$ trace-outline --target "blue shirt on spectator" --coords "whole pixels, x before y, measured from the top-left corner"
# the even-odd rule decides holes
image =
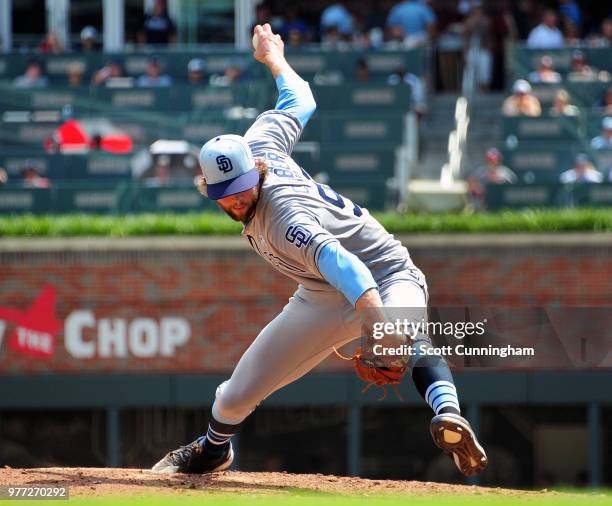
[[[321,30],[324,31],[335,26],[342,35],[350,35],[353,31],[354,27],[352,15],[349,12],[342,4],[332,4],[324,10],[321,16]]]
[[[573,1],[571,1],[566,3],[562,3],[559,7],[560,12],[567,17],[580,29],[582,20],[581,12],[580,7]]]
[[[596,137],[591,140],[591,147],[595,150],[612,150],[612,137],[608,137],[601,135]]]
[[[14,81],[14,86],[20,88],[43,88],[48,86],[48,79],[43,76],[33,79],[32,79],[27,76],[23,75],[15,78]]]
[[[155,78],[149,76],[145,74],[137,78],[136,85],[139,87],[170,87],[173,83],[173,78],[166,74],[163,74]]]
[[[432,9],[428,6],[413,0],[407,0],[398,4],[392,8],[387,19],[387,26],[399,26],[403,29],[406,36],[412,36],[417,35],[422,36],[427,34],[428,25],[436,21],[436,17]]]

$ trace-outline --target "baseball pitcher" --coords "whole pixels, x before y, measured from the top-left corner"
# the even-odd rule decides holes
[[[153,467],[153,471],[164,473],[205,473],[227,469],[234,459],[231,439],[246,418],[269,395],[307,373],[339,347],[370,331],[375,321],[385,321],[385,308],[426,308],[428,295],[424,275],[413,263],[407,250],[365,210],[312,178],[290,158],[293,149],[317,105],[307,82],[303,81],[285,60],[283,41],[265,24],[254,28],[255,58],[268,67],[280,92],[275,108],[262,113],[244,135],[222,135],[209,140],[201,149],[200,162],[203,175],[198,185],[200,192],[212,199],[233,219],[243,223],[243,235],[253,249],[276,269],[298,282],[298,288],[280,314],[263,329],[242,356],[230,378],[218,386],[207,432],[193,442],[170,452]],[[451,373],[444,359],[426,351],[433,347],[427,334],[411,336],[413,349],[421,351],[392,364],[376,364],[358,353],[354,358],[357,375],[377,385],[398,384],[405,372],[409,372],[418,391],[434,412],[430,430],[435,443],[450,455],[461,472],[467,476],[479,473],[487,466],[487,458],[467,420],[461,416],[458,397]],[[398,343],[409,338],[398,334]]]

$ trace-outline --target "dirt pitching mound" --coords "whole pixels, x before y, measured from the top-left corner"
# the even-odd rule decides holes
[[[67,486],[71,497],[80,496],[177,494],[182,491],[201,492],[260,494],[282,495],[296,489],[307,491],[359,495],[403,494],[478,495],[486,494],[507,496],[542,495],[542,492],[526,492],[506,489],[444,484],[440,483],[391,480],[376,480],[315,474],[295,474],[272,472],[248,472],[228,471],[204,475],[162,475],[139,469],[77,468],[56,468],[16,469],[5,467],[0,470],[0,486],[26,486],[39,485],[51,487]]]

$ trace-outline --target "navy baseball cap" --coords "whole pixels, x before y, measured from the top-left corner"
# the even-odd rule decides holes
[[[238,135],[228,134],[215,137],[206,143],[200,151],[199,160],[202,172],[207,184],[207,195],[213,200],[218,200],[247,190],[256,186],[260,180],[250,148],[244,138]]]

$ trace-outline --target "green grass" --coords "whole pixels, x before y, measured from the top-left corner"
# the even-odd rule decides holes
[[[177,492],[173,495],[163,494],[155,496],[151,495],[125,497],[95,496],[70,498],[67,504],[74,506],[86,505],[105,506],[125,505],[130,506],[188,506],[205,505],[234,506],[395,506],[403,505],[416,506],[569,506],[589,505],[594,506],[612,505],[612,496],[603,493],[561,494],[535,494],[511,496],[501,496],[493,490],[489,493],[479,492],[468,495],[401,495],[393,494],[381,496],[366,495],[352,496],[336,494],[307,492],[299,490],[288,491],[281,495],[227,493],[221,494],[195,490]],[[41,504],[41,501],[19,501],[20,504]]]
[[[422,214],[404,215],[389,213],[377,215],[383,225],[392,233],[426,232],[431,233],[481,233],[504,232],[557,232],[580,231],[595,232],[612,231],[612,209],[601,208],[597,209],[583,208],[579,209],[523,210],[473,214],[464,213],[442,214]]]
[[[170,235],[234,235],[240,232],[242,226],[220,213],[207,212],[183,214],[146,214],[119,216],[77,214],[56,216],[48,215],[38,216],[32,215],[0,216],[0,237],[56,237],[79,236],[107,236],[116,237]],[[460,213],[450,214],[415,214],[381,213],[374,214],[391,233],[455,233],[568,232],[572,231],[601,232],[612,232],[612,208],[582,209],[556,210],[527,210],[474,214]]]

